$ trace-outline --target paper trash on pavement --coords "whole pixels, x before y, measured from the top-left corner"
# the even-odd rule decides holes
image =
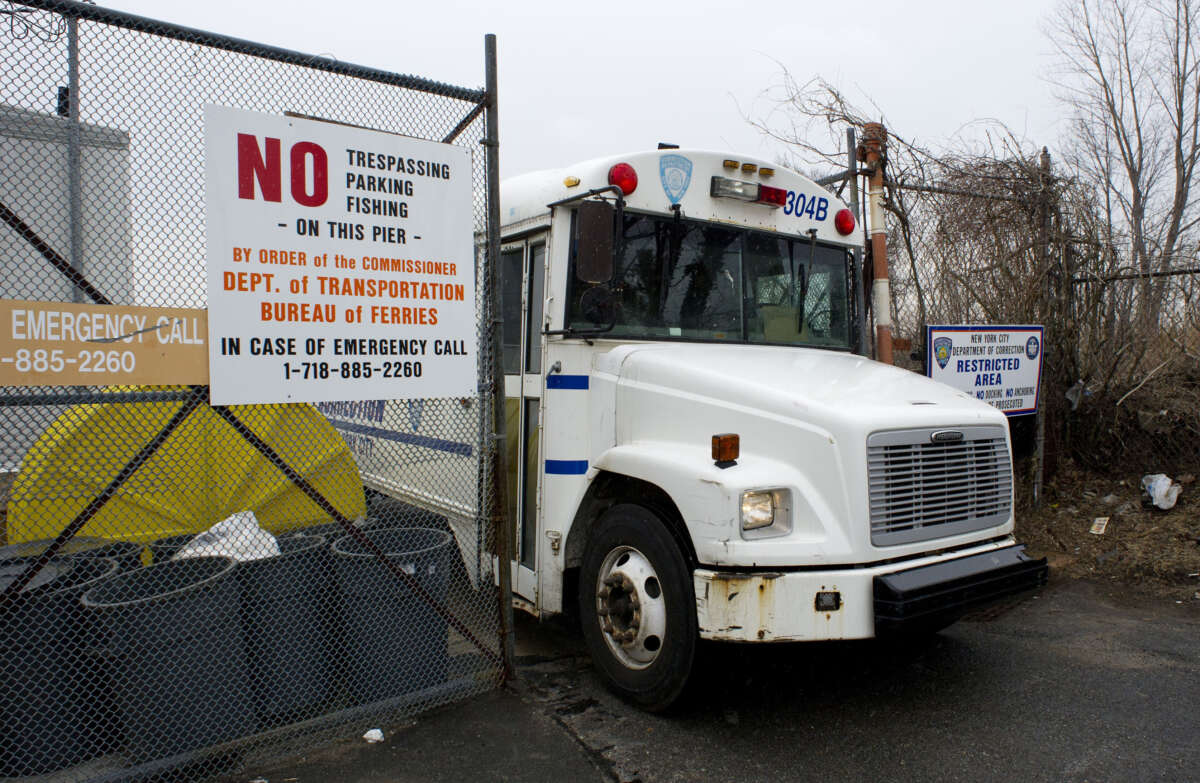
[[[1142,479],[1142,487],[1150,499],[1153,505],[1162,510],[1168,510],[1173,508],[1182,490],[1182,486],[1173,482],[1168,476],[1162,473],[1145,475]]]

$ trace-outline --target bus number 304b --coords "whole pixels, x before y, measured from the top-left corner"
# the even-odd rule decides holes
[[[783,214],[807,217],[815,221],[825,221],[828,211],[828,199],[821,197],[807,197],[802,193],[788,190]]]

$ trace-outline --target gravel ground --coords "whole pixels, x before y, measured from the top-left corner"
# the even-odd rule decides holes
[[[1186,474],[1176,477],[1184,483],[1176,506],[1167,512],[1142,505],[1141,476],[1107,477],[1083,472],[1070,464],[1062,466],[1052,482],[1046,484],[1043,507],[1036,511],[1027,509],[1017,514],[1017,537],[1032,551],[1049,557],[1052,568],[1065,576],[1087,578],[1131,585],[1141,592],[1180,601],[1200,601],[1200,484]],[[1095,518],[1109,517],[1105,533],[1098,535],[1090,532]]]

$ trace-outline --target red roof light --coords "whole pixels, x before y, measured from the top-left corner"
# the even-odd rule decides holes
[[[780,207],[786,205],[787,190],[783,189],[760,184],[758,202]]]
[[[608,183],[619,188],[624,196],[629,196],[635,191],[638,183],[638,178],[635,170],[630,164],[624,163],[618,163],[611,167],[608,174]]]
[[[836,213],[834,221],[835,227],[839,234],[845,236],[850,234],[855,230],[856,221],[853,213],[848,209],[843,208]]]

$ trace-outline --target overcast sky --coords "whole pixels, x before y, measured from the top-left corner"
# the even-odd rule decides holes
[[[778,158],[782,147],[746,123],[745,115],[762,116],[772,107],[761,96],[786,66],[798,80],[822,76],[864,106],[873,98],[897,132],[934,145],[979,118],[998,118],[1035,144],[1054,146],[1060,118],[1045,79],[1050,47],[1040,30],[1053,0],[1008,0],[1002,3],[943,0],[828,2],[751,2],[739,9],[732,3],[700,0],[684,3],[614,0],[599,2],[465,2],[461,0],[342,0],[320,3],[298,0],[208,0],[186,3],[143,0],[97,0],[101,5],[248,39],[470,87],[483,85],[483,35],[498,34],[502,177],[606,155],[654,147],[657,141]]]

